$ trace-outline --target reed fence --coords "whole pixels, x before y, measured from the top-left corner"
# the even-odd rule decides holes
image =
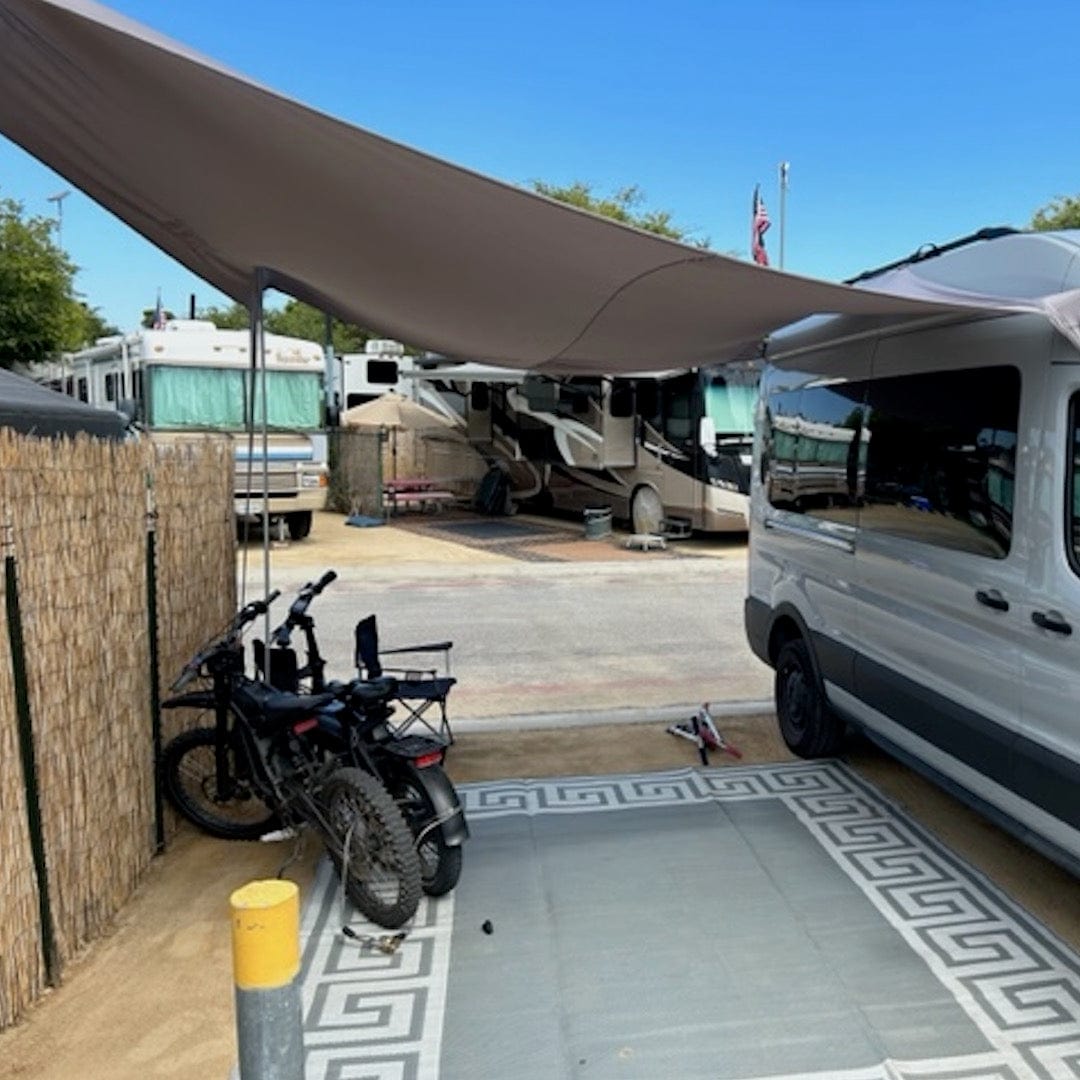
[[[213,440],[176,448],[158,448],[147,442],[113,443],[85,438],[52,441],[19,436],[0,428],[0,525],[4,547],[5,607],[0,632],[0,886],[5,904],[0,924],[0,1029],[14,1022],[77,953],[106,930],[132,893],[168,830],[157,793],[155,752],[163,734],[155,715],[154,659],[165,686],[194,648],[233,613],[235,598],[232,456],[228,444]]]

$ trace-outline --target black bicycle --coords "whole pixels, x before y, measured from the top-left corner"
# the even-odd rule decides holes
[[[318,646],[309,605],[338,575],[332,570],[300,589],[284,621],[270,634],[269,664],[261,641],[254,642],[256,669],[263,672],[269,683],[287,692],[331,693],[335,703],[318,709],[319,723],[312,736],[343,762],[378,779],[391,794],[411,832],[420,861],[422,890],[430,896],[444,895],[456,886],[462,872],[462,845],[468,837],[468,827],[458,795],[443,767],[448,743],[437,737],[397,732],[392,723],[399,682],[392,676],[329,682],[325,679],[325,663]],[[290,640],[295,629],[304,634],[305,662],[301,667]]]
[[[347,896],[361,913],[383,927],[398,928],[414,916],[422,894],[420,862],[409,827],[393,797],[374,773],[344,763],[339,754],[327,749],[326,732],[334,727],[325,710],[341,707],[334,692],[295,695],[247,677],[241,639],[244,629],[266,610],[279,593],[275,591],[266,599],[247,604],[220,634],[187,663],[162,708],[193,710],[201,719],[170,741],[163,751],[161,765],[164,791],[180,813],[209,834],[227,839],[256,839],[276,829],[310,825],[319,833],[344,883]],[[197,690],[185,689],[199,679],[205,684]]]

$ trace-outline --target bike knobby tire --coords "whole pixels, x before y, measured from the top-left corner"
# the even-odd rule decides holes
[[[229,764],[236,788],[225,800],[218,795],[215,749],[217,736],[214,728],[200,727],[180,733],[167,744],[162,753],[162,778],[166,796],[181,815],[210,835],[228,840],[255,840],[278,827],[279,820],[275,812],[262,801],[248,782],[237,774],[237,754],[232,747],[229,752]]]
[[[379,780],[359,768],[342,768],[333,773],[323,786],[320,799],[330,833],[328,850],[340,876],[344,872],[344,887],[349,899],[359,912],[383,928],[397,929],[414,916],[422,894],[420,863],[407,824],[390,794]]]
[[[424,787],[415,777],[404,772],[394,777],[391,783],[394,796],[414,837],[414,843],[420,859],[422,888],[425,894],[437,897],[449,893],[456,885],[462,873],[463,854],[461,845],[451,846],[446,843],[443,826],[434,824],[437,816],[436,809]],[[436,764],[429,769],[438,769]]]

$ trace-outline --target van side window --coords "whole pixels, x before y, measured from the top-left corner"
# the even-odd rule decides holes
[[[778,508],[814,516],[855,523],[854,509],[861,499],[865,481],[867,443],[863,407],[866,385],[862,382],[808,385],[799,390],[778,391],[767,397],[763,477],[770,502]]]
[[[1070,402],[1069,443],[1069,467],[1067,471],[1068,483],[1066,508],[1067,522],[1067,542],[1074,571],[1080,574],[1080,394],[1074,394]]]
[[[932,372],[873,380],[869,385],[868,446],[865,499],[859,520],[860,527],[993,558],[1003,558],[1010,548],[1020,388],[1020,371],[1010,366],[956,371]]]

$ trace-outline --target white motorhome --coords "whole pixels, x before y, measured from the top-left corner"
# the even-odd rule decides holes
[[[510,470],[513,499],[575,513],[600,504],[609,506],[616,517],[629,520],[637,533],[746,532],[753,412],[758,376],[756,364],[732,364],[713,368],[638,376],[632,379],[603,377],[555,377],[480,365],[443,363],[427,358],[410,374],[425,387],[420,400],[434,405],[432,390],[464,418],[468,437],[486,458],[504,461]]]
[[[387,339],[370,339],[364,343],[364,351],[360,353],[346,353],[338,358],[340,368],[341,410],[363,404],[389,391],[400,393],[405,396],[411,396],[413,385],[407,377],[414,365],[414,358],[406,353],[403,343]]]
[[[848,723],[963,796],[997,821],[1074,870],[1080,867],[1080,330],[1080,233],[1002,235],[953,244],[865,278],[865,287],[972,305],[970,312],[905,322],[836,316],[807,319],[769,339],[758,407],[752,494],[746,630],[754,652],[773,667],[779,727],[790,749],[805,757],[832,754]]]
[[[328,482],[327,442],[323,426],[323,382],[325,359],[322,347],[311,341],[269,334],[265,335],[267,456],[265,486],[261,431],[251,439],[244,433],[250,425],[251,377],[250,334],[245,330],[222,330],[203,320],[170,320],[162,327],[101,339],[92,347],[65,356],[61,362],[34,369],[34,378],[94,406],[130,409],[137,423],[158,442],[178,441],[205,432],[226,434],[234,440],[236,464],[235,509],[239,519],[257,519],[263,515],[264,493],[268,493],[267,510],[274,521],[284,521],[293,539],[303,539],[310,530],[313,511],[325,508]],[[260,379],[254,398],[254,429],[262,428],[263,414]]]

